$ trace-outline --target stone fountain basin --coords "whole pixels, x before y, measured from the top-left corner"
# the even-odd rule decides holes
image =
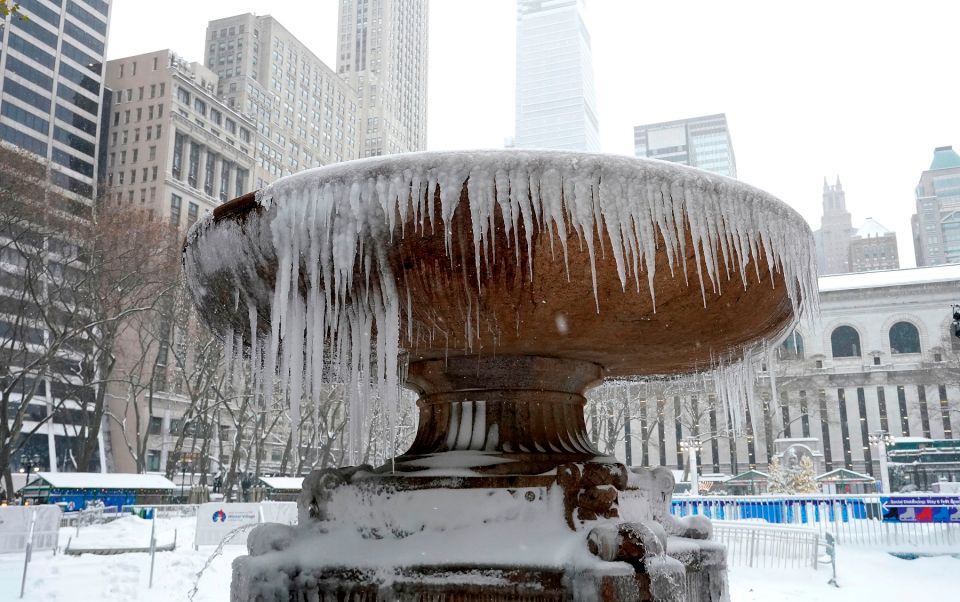
[[[797,275],[785,273],[783,260],[748,244],[732,248],[747,235],[734,231],[739,214],[746,214],[744,232],[772,215],[788,227],[776,233],[804,250],[810,232],[799,215],[771,196],[739,182],[683,166],[622,157],[566,153],[503,151],[483,153],[423,153],[365,160],[310,170],[279,182],[261,193],[245,195],[220,207],[190,234],[185,258],[201,313],[216,330],[250,331],[247,302],[256,304],[259,334],[269,334],[271,301],[279,262],[271,226],[281,206],[302,201],[291,190],[323,190],[324,186],[361,187],[357,194],[344,193],[332,203],[376,203],[367,194],[381,183],[410,185],[406,211],[388,204],[365,215],[380,231],[361,234],[360,244],[382,247],[401,307],[401,344],[412,361],[464,356],[535,356],[577,360],[599,364],[605,377],[682,373],[707,367],[719,357],[735,356],[758,340],[775,338],[793,324],[798,308]],[[498,189],[505,180],[518,198],[535,199],[527,184],[517,192],[517,182],[539,181],[543,197],[550,178],[558,178],[565,234],[555,221],[519,218],[513,224],[509,209],[499,202],[487,215],[476,211],[486,178]],[[672,194],[676,232],[672,235],[650,217],[656,250],[634,263],[628,256],[620,272],[614,248],[630,248],[619,235],[624,206],[664,204],[663,198]],[[225,229],[235,229],[234,246],[215,261],[198,262],[189,250]],[[714,219],[728,228],[726,235],[705,235],[700,213],[716,213],[726,198],[737,204],[734,211]],[[586,226],[574,200],[582,206],[584,194],[593,196],[595,220]],[[376,282],[384,273],[357,264],[353,279]],[[307,296],[309,264],[301,254],[299,289]],[[435,181],[437,186],[409,184],[410,172]],[[478,243],[475,215],[482,215],[487,235]],[[712,281],[705,250],[715,255]],[[755,244],[769,233],[751,231]],[[688,197],[681,212],[676,210],[682,196]]]

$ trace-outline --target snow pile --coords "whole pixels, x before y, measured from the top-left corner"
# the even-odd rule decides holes
[[[666,253],[672,277],[678,265],[685,280],[695,279],[705,303],[707,289],[719,293],[725,280],[737,279],[746,287],[751,270],[759,276],[761,259],[782,276],[796,316],[815,308],[817,302],[815,261],[810,230],[798,214],[768,194],[740,182],[669,163],[615,156],[535,151],[494,152],[421,153],[356,161],[315,169],[281,179],[258,194],[259,207],[241,221],[227,220],[213,227],[212,215],[200,220],[190,232],[183,262],[194,298],[202,302],[208,293],[201,283],[212,275],[227,278],[237,292],[228,311],[249,317],[249,332],[224,332],[228,364],[234,363],[235,349],[245,342],[251,349],[251,369],[265,396],[272,394],[276,373],[289,399],[291,421],[299,423],[301,388],[318,399],[321,383],[332,377],[349,384],[349,446],[355,455],[362,439],[362,421],[371,409],[371,382],[384,401],[389,425],[393,425],[399,386],[401,343],[411,344],[416,336],[409,295],[401,295],[401,275],[394,274],[388,260],[393,239],[438,230],[444,233],[447,256],[455,259],[451,222],[466,188],[473,230],[471,241],[457,241],[457,251],[475,264],[478,280],[470,295],[480,295],[480,269],[494,258],[494,225],[501,219],[519,263],[525,255],[527,277],[533,279],[532,240],[535,232],[549,232],[567,264],[569,239],[579,240],[589,253],[597,310],[596,262],[614,260],[622,288],[643,293],[642,278],[654,302],[656,257]],[[741,369],[724,369],[724,399],[738,407],[744,374]],[[696,274],[686,273],[687,233],[696,257]],[[271,316],[269,332],[260,332],[259,314]],[[274,283],[260,270],[278,264]],[[468,321],[464,339],[471,341],[477,326]],[[333,377],[324,359],[338,358]],[[401,316],[407,316],[405,332],[401,332]]]

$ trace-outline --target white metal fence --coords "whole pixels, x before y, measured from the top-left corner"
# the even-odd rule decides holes
[[[839,545],[906,547],[921,549],[960,549],[960,509],[953,514],[950,522],[888,522],[883,520],[884,512],[879,495],[816,495],[812,496],[747,496],[674,498],[670,512],[677,516],[701,515],[717,520],[806,527],[817,531],[821,537],[828,531],[834,534]],[[952,496],[926,496],[932,505],[942,504]]]
[[[123,506],[122,511],[124,514],[132,513],[136,514],[142,510],[155,512],[157,518],[195,517],[200,505],[196,504],[173,504],[171,505],[135,505]]]
[[[809,528],[755,524],[743,522],[714,521],[713,526],[714,540],[727,545],[727,565],[754,568],[817,568],[819,551],[820,535],[818,531]]]

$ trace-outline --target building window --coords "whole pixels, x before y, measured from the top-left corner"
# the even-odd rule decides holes
[[[199,163],[200,145],[191,141],[190,146],[187,181],[190,187],[196,188],[198,184]]]
[[[782,433],[784,437],[791,437],[791,423],[789,403],[789,395],[785,390],[780,398],[780,406],[783,430]]]
[[[810,432],[809,413],[805,389],[800,391],[799,390],[800,404],[800,413],[802,432],[802,437],[810,437]]]
[[[160,466],[161,454],[159,450],[148,450],[146,458],[146,470],[152,472],[160,472]]]
[[[188,208],[188,216],[187,220],[189,225],[191,225],[197,220],[199,207],[196,203],[190,202]]]
[[[221,168],[219,199],[223,202],[228,200],[231,165],[227,162],[223,162]]]
[[[953,436],[949,403],[947,396],[946,386],[942,385],[938,385],[938,390],[940,401],[941,416],[944,433],[944,438],[952,440]]]
[[[869,428],[867,418],[865,396],[864,388],[858,386],[857,391],[859,418],[860,422],[861,442],[867,475],[874,476],[872,460],[872,453],[869,444],[868,432]]]
[[[780,359],[803,359],[804,355],[804,345],[802,336],[794,330],[784,341],[779,348],[779,355]]]
[[[831,446],[828,410],[826,400],[826,395],[825,391],[821,389],[818,394],[819,400],[819,408],[822,440],[823,444],[825,468],[827,472],[833,470],[833,466]]]
[[[178,87],[177,92],[177,97],[180,102],[188,106],[189,106],[190,102],[190,94],[187,90],[182,87]]]
[[[154,435],[158,435],[162,433],[162,418],[155,416],[151,416],[149,420],[149,434]]]
[[[920,414],[922,431],[925,438],[931,438],[931,434],[928,408],[926,398],[925,385],[917,385],[918,393],[918,402]]]
[[[205,167],[204,187],[204,191],[208,196],[213,196],[214,190],[214,176],[216,157],[213,153],[208,152],[206,156]]]
[[[900,417],[901,435],[906,437],[910,436],[908,413],[904,386],[897,386],[898,406],[899,404]]]
[[[183,156],[184,138],[182,134],[176,132],[174,143],[171,171],[172,177],[178,180],[182,179],[182,166]]]
[[[882,386],[877,388],[878,407],[880,420],[880,429],[886,432],[889,432],[885,398],[885,390]]]
[[[832,331],[831,338],[832,354],[834,358],[851,357],[860,357],[861,353],[860,341],[859,336],[856,330],[849,326],[841,326]]]
[[[912,324],[908,322],[897,322],[891,328],[889,332],[889,340],[892,354],[917,353],[921,353],[920,339],[918,329]]]
[[[683,452],[680,447],[679,443],[683,440],[681,418],[681,398],[678,396],[674,396],[675,439],[676,451],[677,469],[682,470],[684,467],[684,463]]]
[[[175,194],[171,194],[171,199],[170,223],[175,226],[179,225],[180,221],[180,216],[182,201],[181,197]]]
[[[247,170],[241,169],[238,167],[236,170],[236,183],[235,192],[237,196],[238,196],[244,192],[246,188]]]

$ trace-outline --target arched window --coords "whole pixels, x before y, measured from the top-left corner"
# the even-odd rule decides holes
[[[832,354],[834,358],[851,357],[857,357],[861,356],[861,349],[859,336],[856,330],[849,326],[839,326],[832,332],[831,337]]]
[[[910,323],[901,321],[894,324],[889,331],[889,340],[892,354],[917,353],[921,352],[919,333],[917,327]]]
[[[781,345],[779,351],[779,359],[803,359],[804,355],[804,344],[802,336],[794,330],[784,341]]]

